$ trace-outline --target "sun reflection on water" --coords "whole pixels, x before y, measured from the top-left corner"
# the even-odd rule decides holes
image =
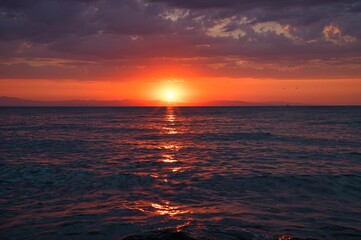
[[[163,157],[162,162],[167,163],[171,163],[178,162],[178,160],[176,160],[172,154],[163,154],[162,157]]]
[[[157,214],[162,215],[167,215],[171,217],[173,217],[180,214],[184,214],[190,212],[187,210],[183,210],[179,208],[181,207],[175,206],[171,206],[169,201],[165,201],[163,204],[151,203],[151,206],[155,209]]]
[[[176,119],[174,112],[174,108],[170,107],[167,108],[166,117],[166,121],[173,123]]]
[[[168,145],[164,145],[163,148],[165,149],[169,149],[177,151],[180,150],[181,147],[176,145],[170,144]]]
[[[192,213],[190,210],[184,209],[184,207],[180,205],[177,205],[173,204],[169,201],[151,202],[153,201],[136,201],[138,202],[134,202],[123,205],[128,209],[139,211],[145,214],[150,215],[169,216],[167,217],[174,218],[183,215],[183,214]]]
[[[153,188],[159,188],[160,191],[165,188],[167,189],[173,185],[171,184],[180,184],[178,174],[186,171],[190,166],[184,166],[184,163],[180,157],[180,151],[184,145],[176,139],[172,137],[159,142],[155,144],[155,148],[157,151],[156,161],[159,162],[152,167],[152,172],[148,173],[153,178],[157,179],[157,183]],[[189,215],[184,215],[187,214],[192,213],[189,208],[181,205],[177,205],[176,201],[169,201],[160,196],[158,196],[157,200],[146,200],[146,199],[131,203],[126,207],[130,209],[139,211],[150,216],[154,216],[154,215],[166,217],[170,219],[184,220],[189,221]],[[162,118],[161,125],[159,126],[163,134],[178,134],[179,130],[176,123],[177,119],[175,109],[172,107],[168,107]],[[187,222],[182,222],[179,227],[187,225]]]
[[[163,129],[166,133],[167,134],[177,134],[178,132],[175,126],[176,117],[175,114],[174,108],[170,107],[168,107],[166,111],[165,118],[165,123],[166,121],[167,125],[163,127]]]
[[[172,172],[182,172],[183,171],[181,167],[174,167],[176,168],[172,168]]]
[[[178,132],[174,129],[176,128],[170,127],[163,127],[163,128],[167,134],[177,134]]]

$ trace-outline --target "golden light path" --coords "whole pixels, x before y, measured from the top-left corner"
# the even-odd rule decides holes
[[[142,200],[127,202],[123,203],[126,208],[139,211],[150,216],[164,216],[167,220],[171,219],[179,221],[176,227],[177,231],[183,227],[190,224],[191,216],[189,215],[193,214],[193,209],[186,205],[179,204],[170,200],[160,198],[156,201]],[[162,167],[150,173],[151,177],[164,181],[166,183],[170,183],[173,175],[187,171],[189,167],[185,167],[176,163],[180,163],[178,152],[182,147],[175,142],[165,142],[156,147],[159,149],[163,149],[163,153],[159,161],[163,163]],[[164,122],[162,124],[161,129],[163,133],[171,135],[179,133],[179,130],[176,124],[177,119],[177,115],[174,107],[167,106],[163,118]],[[173,91],[165,91],[164,95],[166,99],[173,99],[175,96]]]

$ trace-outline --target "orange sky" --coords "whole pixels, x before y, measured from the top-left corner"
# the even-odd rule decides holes
[[[129,99],[152,100],[166,100],[166,94],[170,91],[174,92],[174,101],[181,102],[201,102],[215,100],[239,100],[252,102],[284,101],[289,102],[309,104],[342,105],[353,105],[361,104],[361,83],[358,79],[316,80],[307,80],[243,79],[218,78],[216,79],[199,79],[195,80],[177,79],[162,79],[158,81],[127,81],[123,82],[113,81],[88,81],[68,80],[64,81],[44,80],[1,80],[0,95],[7,96],[13,96],[27,99],[40,100],[92,99],[105,100]]]

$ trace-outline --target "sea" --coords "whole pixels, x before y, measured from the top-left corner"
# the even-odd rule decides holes
[[[184,240],[232,240],[361,239],[361,107],[168,107],[0,107],[0,240],[39,239]]]

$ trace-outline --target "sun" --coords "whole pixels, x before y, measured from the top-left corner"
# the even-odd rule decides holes
[[[172,91],[167,91],[166,93],[166,97],[167,101],[173,101],[175,97],[175,93]]]

